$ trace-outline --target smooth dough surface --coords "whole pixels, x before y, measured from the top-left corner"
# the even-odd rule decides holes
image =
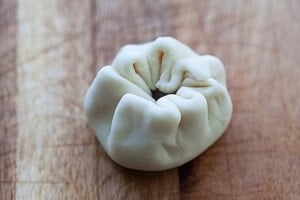
[[[102,67],[93,81],[85,97],[84,107],[90,122],[96,133],[97,137],[105,151],[116,163],[129,168],[148,171],[159,171],[179,166],[193,159],[205,150],[219,138],[228,125],[232,114],[232,103],[226,87],[225,73],[223,64],[215,57],[207,55],[201,56],[182,43],[171,37],[159,37],[155,41],[143,44],[126,45],[119,51],[111,65]],[[152,92],[158,90],[166,95],[156,100],[152,96]]]

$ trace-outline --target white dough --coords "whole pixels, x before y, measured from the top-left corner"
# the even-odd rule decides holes
[[[226,87],[225,71],[223,65],[217,58],[207,55],[201,56],[197,54],[188,47],[171,37],[161,37],[152,42],[138,45],[127,45],[120,50],[111,65],[101,68],[87,92],[84,102],[84,108],[100,142],[103,148],[116,163],[129,168],[148,171],[155,171],[164,170],[182,165],[199,155],[217,140],[228,126],[232,113],[232,103]],[[167,94],[156,101],[152,96],[151,91],[158,90]]]

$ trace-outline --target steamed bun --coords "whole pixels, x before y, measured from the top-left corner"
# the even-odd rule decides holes
[[[199,155],[217,140],[228,126],[232,113],[232,103],[226,87],[226,81],[224,67],[220,60],[215,57],[207,55],[201,56],[182,43],[171,37],[161,37],[152,42],[137,45],[133,44],[124,46],[116,56],[111,65],[102,67],[93,81],[85,96],[84,107],[91,125],[95,131],[98,139],[110,158],[122,166],[134,169],[149,171],[164,170],[182,165]]]

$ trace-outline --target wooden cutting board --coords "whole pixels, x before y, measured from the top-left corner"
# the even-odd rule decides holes
[[[143,199],[184,200],[199,199],[300,199],[300,52],[300,2],[296,0],[278,1],[269,0],[261,1],[224,1],[220,0],[204,1],[196,0],[172,1],[162,0],[155,1],[79,0],[41,1],[25,0],[0,0],[0,184],[0,199]],[[125,44],[149,41],[161,35],[171,35],[186,43],[199,53],[217,55],[224,63],[227,71],[228,85],[234,106],[234,114],[230,125],[224,135],[210,148],[195,160],[179,168],[162,172],[148,173],[125,169],[111,162],[101,148],[88,124],[82,108],[83,97],[96,72],[104,65],[109,64],[120,47]]]

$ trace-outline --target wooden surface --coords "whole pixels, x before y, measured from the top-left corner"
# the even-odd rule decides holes
[[[154,1],[78,0],[42,1],[24,0],[0,0],[0,182],[0,199],[161,199],[165,200],[218,199],[300,199],[300,66],[300,2],[296,0],[280,1],[246,1],[198,0],[170,1],[162,0]],[[85,92],[99,68],[110,63],[119,48],[124,44],[148,41],[160,35],[171,35],[186,43],[198,52],[204,54],[214,54],[224,62],[227,73],[229,90],[233,100],[234,112],[230,126],[219,140],[198,158],[180,168],[156,173],[148,173],[124,169],[111,162],[100,147],[91,129],[83,112],[82,103]]]

